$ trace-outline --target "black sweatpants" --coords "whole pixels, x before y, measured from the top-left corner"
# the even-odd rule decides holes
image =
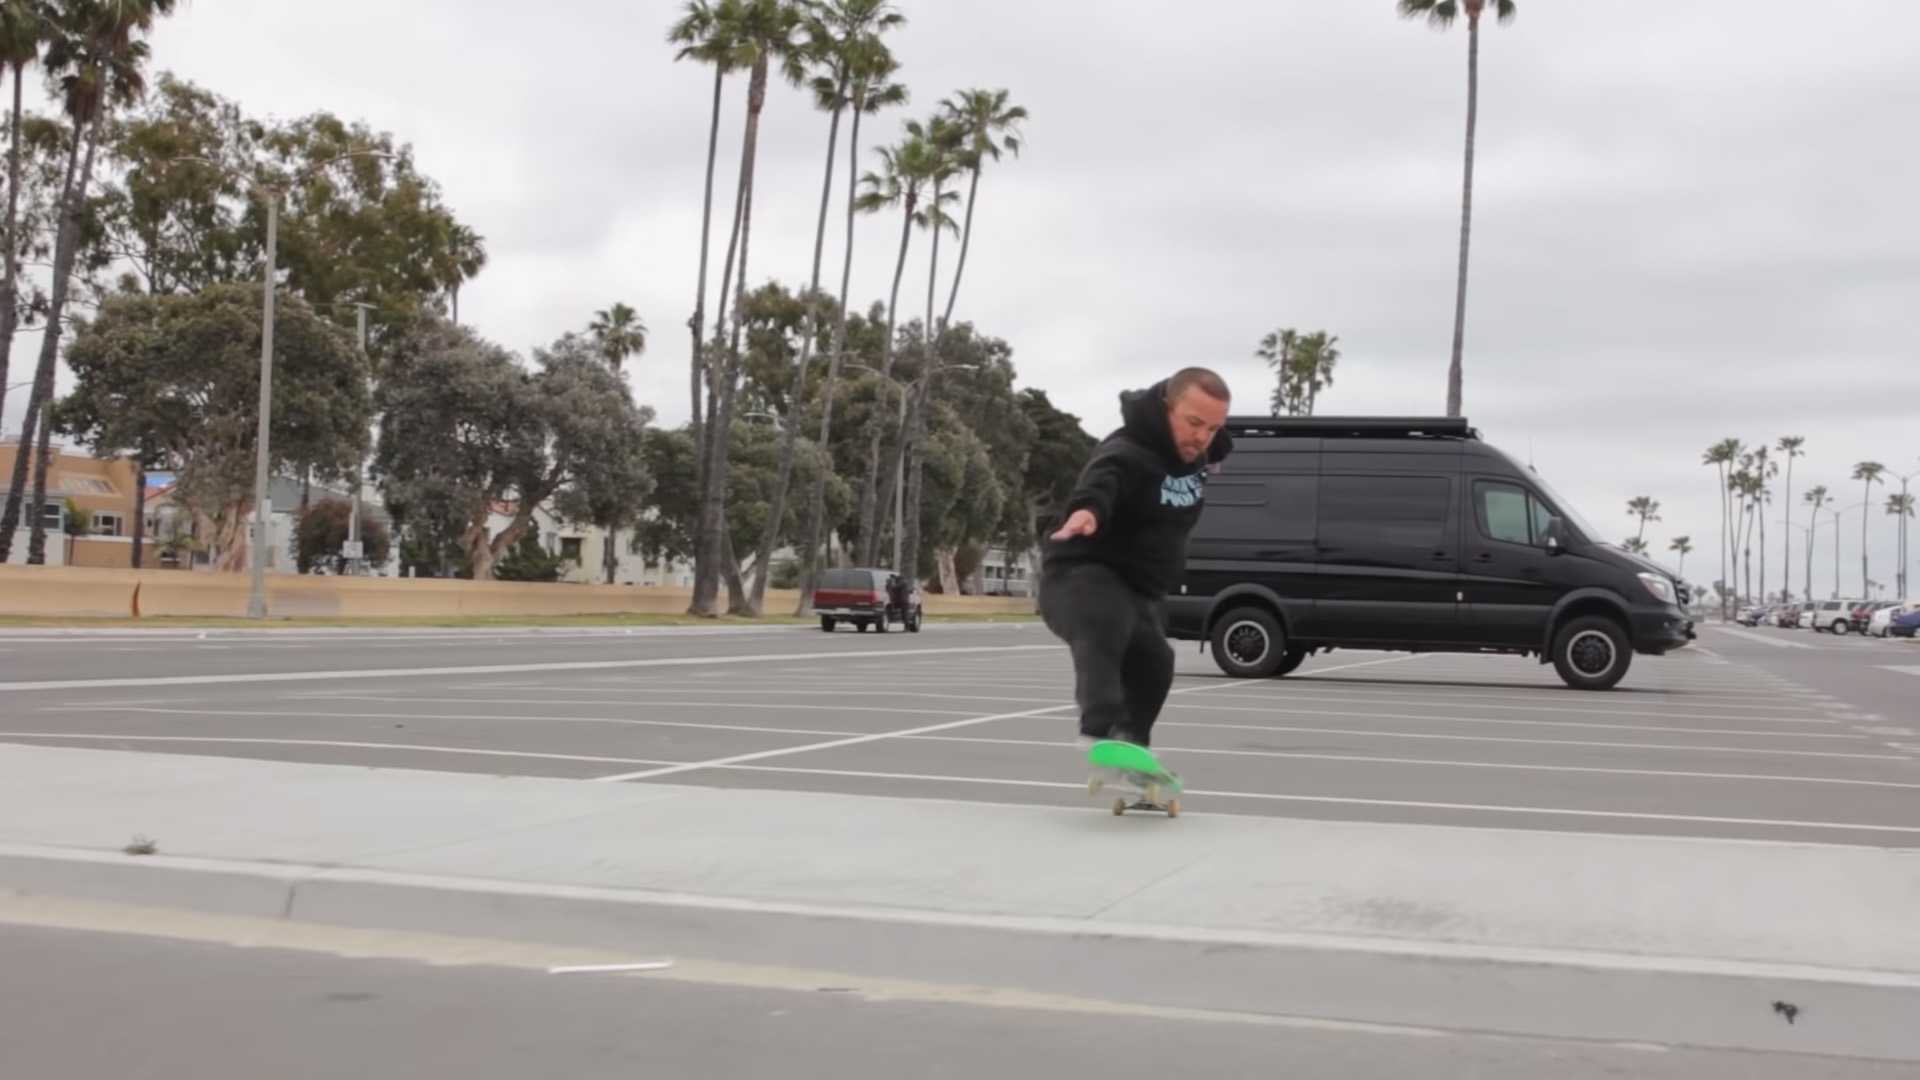
[[[1102,739],[1114,738],[1149,746],[1151,730],[1167,698],[1173,677],[1174,653],[1165,636],[1165,600],[1143,595],[1130,587],[1112,570],[1099,564],[1076,564],[1048,571],[1042,581],[1041,609],[1047,627],[1070,646],[1076,674],[1076,701],[1081,711],[1080,734]]]

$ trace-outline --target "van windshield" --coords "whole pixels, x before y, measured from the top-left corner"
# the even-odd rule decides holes
[[[1540,495],[1544,496],[1568,526],[1592,543],[1605,543],[1605,533],[1593,525],[1582,516],[1571,502],[1550,486],[1541,474],[1501,451],[1502,455],[1533,485]]]

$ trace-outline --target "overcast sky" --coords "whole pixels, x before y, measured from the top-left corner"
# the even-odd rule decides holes
[[[1699,456],[1714,439],[1807,436],[1792,507],[1811,480],[1837,487],[1843,507],[1862,500],[1851,465],[1871,457],[1899,473],[1920,471],[1920,139],[1920,8],[1904,0],[1629,5],[1521,0],[1518,19],[1484,32],[1464,405],[1490,442],[1527,457],[1591,519],[1631,536],[1626,499],[1649,493],[1666,507],[1649,540],[1691,533],[1690,580],[1717,577],[1715,483]],[[1239,391],[1240,411],[1263,411],[1272,379],[1250,354],[1263,333],[1284,325],[1339,334],[1344,357],[1321,413],[1442,413],[1457,240],[1467,38],[1395,19],[1393,1],[900,0],[911,23],[893,39],[914,104],[868,125],[878,139],[960,87],[1007,87],[1032,113],[1025,156],[987,174],[959,316],[1012,343],[1020,375],[1102,434],[1117,421],[1115,393],[1191,362],[1219,367]],[[462,295],[462,315],[483,333],[524,353],[618,299],[638,307],[654,335],[631,380],[665,423],[682,422],[711,75],[673,60],[663,34],[680,5],[659,0],[340,0],[326,5],[193,0],[154,35],[154,63],[271,116],[328,109],[397,134],[489,245],[491,265]],[[764,116],[751,277],[805,279],[827,123],[797,91],[773,91]],[[898,223],[866,218],[856,254],[854,296],[885,298]],[[1874,577],[1892,582],[1893,526],[1874,490]],[[1859,591],[1859,509],[1843,522],[1842,589]],[[731,177],[744,90],[731,86],[721,174]],[[1832,580],[1832,533],[1823,521],[1814,581],[1823,595]],[[924,303],[925,261],[913,258],[902,304]],[[1769,581],[1777,587],[1781,533],[1769,525]],[[22,394],[9,396],[7,430],[17,430]]]

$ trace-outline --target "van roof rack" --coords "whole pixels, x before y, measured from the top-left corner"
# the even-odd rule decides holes
[[[1269,417],[1243,416],[1229,418],[1227,428],[1235,437],[1282,436],[1298,436],[1376,438],[1413,438],[1422,437],[1479,438],[1479,432],[1464,417],[1371,417],[1299,416]]]

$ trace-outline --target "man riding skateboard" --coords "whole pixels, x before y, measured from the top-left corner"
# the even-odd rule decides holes
[[[1205,368],[1187,368],[1151,388],[1121,394],[1122,427],[1103,440],[1081,473],[1067,506],[1066,522],[1051,536],[1043,561],[1041,609],[1047,627],[1071,647],[1082,738],[1096,745],[1095,764],[1109,743],[1131,744],[1113,748],[1137,761],[1152,761],[1145,749],[1173,681],[1174,653],[1165,636],[1165,595],[1184,573],[1188,537],[1202,512],[1207,475],[1231,451],[1231,437],[1225,431],[1231,393],[1221,376]]]

